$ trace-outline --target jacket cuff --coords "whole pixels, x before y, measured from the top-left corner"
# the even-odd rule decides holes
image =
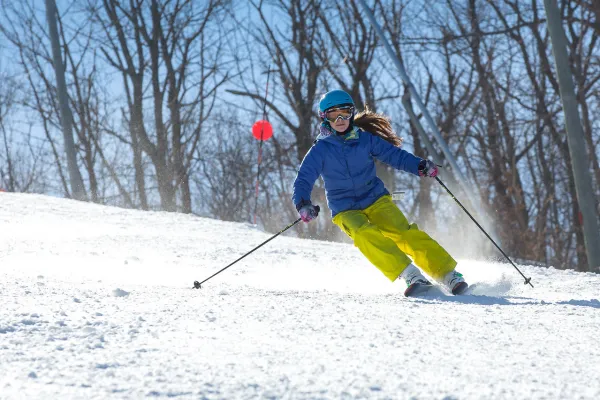
[[[300,202],[295,205],[296,208],[299,213],[300,209],[306,205],[310,205],[312,204],[311,200],[305,200],[303,198]]]
[[[418,164],[417,171],[415,175],[420,176],[421,176],[420,174],[426,167],[426,163],[427,161],[428,160],[417,157],[420,160]]]

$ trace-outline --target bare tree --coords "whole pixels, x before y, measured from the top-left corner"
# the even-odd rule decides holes
[[[191,0],[174,2],[153,0],[149,2],[142,0],[132,1],[128,4],[115,0],[103,0],[102,9],[90,6],[94,16],[101,25],[105,34],[105,44],[102,51],[109,64],[121,72],[127,97],[129,111],[126,118],[129,122],[131,141],[134,153],[138,186],[143,194],[145,186],[140,149],[150,157],[155,171],[162,209],[173,211],[177,210],[176,191],[181,190],[181,211],[191,212],[192,203],[189,182],[189,168],[191,159],[199,142],[202,126],[211,113],[218,88],[230,78],[220,70],[220,51],[224,33],[218,29],[218,21],[227,2],[219,0],[199,3]],[[146,75],[151,92],[153,125],[148,124],[144,117]]]
[[[545,161],[541,166],[544,171],[546,185],[555,202],[568,200],[571,216],[567,225],[573,228],[566,232],[552,229],[555,235],[566,237],[564,239],[554,238],[555,242],[571,243],[567,236],[575,235],[576,241],[574,245],[560,246],[563,254],[558,256],[558,262],[569,263],[571,249],[575,248],[579,266],[585,265],[585,257],[582,228],[570,164],[570,156],[563,127],[564,121],[560,116],[561,105],[558,101],[559,90],[550,59],[549,43],[544,22],[540,16],[540,7],[535,0],[530,7],[523,6],[510,0],[503,3],[490,2],[509,37],[520,51],[524,69],[531,85],[534,90],[536,107],[528,107],[538,115],[544,123],[536,133],[536,139],[543,132],[548,131],[552,140],[547,145],[554,147],[560,152],[561,157],[557,160],[565,170],[551,173]],[[595,172],[595,189],[600,194],[598,187],[600,180],[598,160],[589,102],[592,101],[599,105],[594,95],[600,76],[597,63],[592,55],[598,47],[597,36],[590,29],[590,23],[581,23],[582,19],[576,18],[577,6],[573,7],[565,2],[562,8],[569,38],[572,68],[577,89],[577,99],[580,105],[584,130],[590,151],[591,170]],[[510,13],[517,16],[517,26],[513,27],[506,17]],[[539,155],[543,159],[554,155],[555,151],[545,151]],[[562,222],[555,211],[552,225],[558,226]],[[591,16],[580,8],[584,19]],[[539,59],[539,74],[534,58]],[[537,53],[531,54],[531,47],[537,48]],[[515,93],[508,93],[515,99]],[[556,191],[562,187],[564,191]]]
[[[48,51],[49,46],[44,22],[36,13],[33,5],[29,2],[14,4],[2,1],[2,13],[4,20],[9,22],[0,28],[7,39],[17,50],[19,57],[19,63],[26,75],[33,99],[24,99],[24,105],[37,112],[42,120],[43,129],[55,159],[56,167],[62,188],[67,197],[71,197],[69,187],[64,170],[65,161],[52,129],[60,130],[60,123],[58,117],[58,106],[54,97],[55,88],[52,84],[53,79],[48,76],[45,67],[52,65],[52,58]]]
[[[254,187],[254,173],[255,155],[251,145],[254,139],[246,133],[243,125],[235,115],[224,115],[218,112],[208,125],[227,126],[227,130],[217,135],[205,136],[202,140],[202,151],[197,150],[194,159],[194,163],[197,167],[192,179],[206,206],[203,207],[210,216],[229,221],[247,221],[253,209]]]
[[[362,10],[355,0],[351,0],[339,8],[336,1],[325,1],[320,9],[319,17],[323,28],[319,30],[319,54],[320,60],[333,80],[335,88],[339,88],[349,93],[353,98],[359,109],[363,109],[367,106],[376,110],[375,86],[378,81],[377,77],[382,75],[382,67],[375,64],[375,58],[378,42],[378,38],[374,30],[362,14]]]
[[[12,121],[11,115],[15,112],[19,98],[22,94],[22,89],[13,78],[4,72],[0,72],[0,190],[12,192],[26,192],[37,189],[34,185],[38,183],[41,154],[27,139],[31,136],[17,131]],[[16,137],[22,139],[17,142]]]
[[[263,2],[253,2],[252,5],[260,17],[261,25],[248,30],[249,36],[268,55],[269,63],[263,63],[263,71],[271,64],[276,73],[275,84],[284,91],[277,103],[267,100],[266,104],[270,112],[274,113],[284,127],[293,133],[297,150],[297,161],[301,161],[312,144],[314,133],[314,118],[316,111],[314,107],[319,97],[318,81],[323,68],[317,56],[318,45],[317,38],[320,1],[280,0],[272,3],[271,8],[285,16],[285,30],[272,26],[265,13]],[[252,87],[243,86],[243,90],[229,90],[233,94],[253,99],[262,105],[264,100],[262,93],[257,90],[263,85]]]
[[[98,72],[95,62],[91,27],[80,19],[80,23],[75,22],[82,11],[70,4],[68,8],[72,19],[65,25],[63,17],[58,16],[58,28],[62,41],[61,47],[65,64],[68,95],[73,118],[78,158],[87,173],[87,188],[93,201],[102,203],[106,200],[99,196],[99,186],[107,184],[98,180],[97,173],[99,169],[106,168],[113,171],[110,175],[125,200],[125,205],[131,206],[127,191],[123,186],[112,165],[104,156],[98,122],[104,118],[102,105],[105,99],[99,89]],[[55,160],[57,172],[64,191],[69,196],[69,190],[64,172],[64,160],[59,149],[60,136],[54,133],[60,126],[54,79],[48,75],[48,65],[52,64],[44,20],[30,3],[23,3],[19,5],[9,4],[3,9],[4,17],[10,22],[1,30],[15,48],[19,57],[19,64],[28,80],[32,96],[23,100],[25,106],[36,111],[42,122],[42,127]],[[101,163],[96,159],[100,155]]]
[[[140,207],[145,210],[149,208],[146,190],[145,171],[142,161],[142,149],[140,145],[140,137],[145,135],[145,129],[143,111],[143,97],[144,75],[147,63],[146,56],[147,52],[142,45],[141,33],[139,29],[133,30],[133,34],[126,36],[130,30],[126,30],[124,26],[127,22],[122,23],[123,17],[118,16],[121,9],[120,1],[103,1],[104,14],[101,13],[100,5],[95,2],[89,2],[88,6],[93,22],[99,23],[105,36],[99,39],[100,50],[110,65],[120,71],[123,81],[123,87],[127,102],[128,114],[122,110],[124,120],[129,124],[129,140],[113,130],[108,131],[123,142],[131,146],[133,157],[133,163],[135,174],[135,184],[139,198]],[[140,4],[131,3],[131,9],[123,12],[133,24],[139,23],[135,13]],[[133,47],[130,51],[130,41]]]

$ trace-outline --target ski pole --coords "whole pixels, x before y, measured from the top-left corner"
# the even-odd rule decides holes
[[[525,276],[519,269],[512,261],[508,256],[496,243],[488,234],[483,228],[466,209],[456,197],[452,193],[440,179],[437,175],[435,178],[440,184],[465,212],[495,246],[506,258],[510,263],[521,275],[525,280],[524,285],[529,284],[532,288],[534,287],[531,283],[531,278],[526,278]]]
[[[259,245],[236,260],[201,282],[194,281],[194,289],[200,289],[202,284],[222,272],[250,254],[264,245],[286,231],[302,220],[299,218],[293,222]],[[318,212],[320,210],[319,206],[315,206]]]

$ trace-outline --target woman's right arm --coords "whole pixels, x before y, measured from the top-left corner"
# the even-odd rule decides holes
[[[315,182],[321,174],[323,166],[322,158],[316,144],[313,145],[304,158],[301,164],[294,182],[292,200],[298,210],[300,208],[306,204],[311,204],[310,196]]]

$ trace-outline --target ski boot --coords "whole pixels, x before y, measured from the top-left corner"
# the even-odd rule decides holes
[[[469,285],[465,281],[462,274],[454,270],[446,274],[441,283],[454,295],[459,295],[465,292]]]
[[[403,294],[407,297],[416,296],[423,293],[427,291],[432,287],[432,283],[425,278],[421,273],[421,271],[412,264],[409,264],[400,275],[400,278],[406,282],[407,287]]]

